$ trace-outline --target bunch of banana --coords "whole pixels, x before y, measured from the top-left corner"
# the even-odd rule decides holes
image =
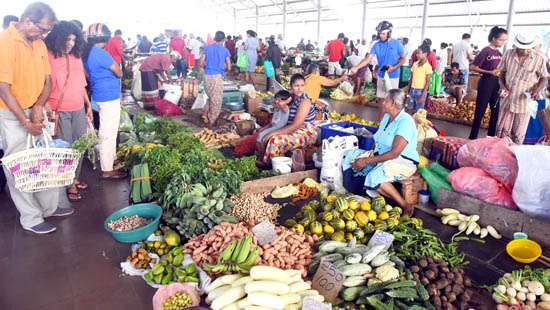
[[[260,253],[260,248],[256,246],[257,247],[252,248],[252,244],[253,240],[251,236],[248,235],[238,240],[234,240],[226,246],[219,256],[217,264],[213,265],[205,263],[202,268],[207,272],[216,274],[218,273],[233,272],[237,272],[245,274],[249,273],[251,268],[256,264],[256,261]]]

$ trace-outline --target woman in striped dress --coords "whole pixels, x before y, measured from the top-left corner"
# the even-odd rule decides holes
[[[289,118],[286,126],[267,135],[264,140],[267,146],[263,158],[263,164],[269,164],[271,157],[281,156],[294,149],[307,147],[316,143],[318,134],[317,127],[312,123],[315,121],[316,111],[315,107],[305,92],[305,78],[300,74],[296,74],[291,77],[290,85],[293,99],[289,107]]]

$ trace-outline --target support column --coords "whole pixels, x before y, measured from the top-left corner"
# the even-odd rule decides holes
[[[509,0],[509,8],[507,18],[506,29],[509,35],[511,33],[513,22],[513,18],[515,14],[514,1],[515,0]]]
[[[422,21],[421,36],[421,43],[425,38],[427,25],[428,9],[429,4],[429,0],[424,0],[423,13]]]
[[[320,40],[321,26],[321,0],[318,0],[317,13],[317,40],[318,44],[320,44]]]
[[[236,10],[237,9],[233,8],[233,33],[237,34],[237,15]]]
[[[257,4],[255,7],[255,29],[256,33],[259,33],[259,10]]]
[[[283,36],[283,40],[287,41],[286,35],[287,17],[287,1],[285,0],[283,0],[283,30],[282,32]]]
[[[361,37],[361,39],[366,39],[365,34],[366,36],[366,23],[367,5],[367,0],[363,0],[363,5],[362,20]]]

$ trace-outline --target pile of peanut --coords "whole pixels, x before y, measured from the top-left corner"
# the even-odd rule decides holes
[[[108,222],[107,225],[111,230],[118,231],[128,231],[136,229],[149,224],[152,220],[141,217],[137,215],[133,215],[129,217],[124,216],[116,220]]]
[[[231,197],[231,201],[235,204],[231,213],[240,221],[246,223],[250,226],[253,226],[265,220],[275,222],[278,214],[278,211],[282,206],[278,204],[272,204],[268,203],[264,200],[270,193],[241,193],[240,195]]]

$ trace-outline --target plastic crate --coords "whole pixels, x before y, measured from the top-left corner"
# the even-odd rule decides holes
[[[239,91],[225,91],[227,92],[223,92],[223,99],[222,103],[224,104],[233,103],[243,103],[243,96],[241,92]]]
[[[321,127],[321,140],[328,139],[329,137],[340,136],[345,136],[353,135],[355,134],[335,129],[329,127],[336,125],[345,128],[353,127],[355,129],[360,128],[364,128],[368,129],[372,134],[376,133],[377,129],[376,127],[372,127],[351,122],[342,121],[344,122],[338,122],[325,125]],[[370,137],[357,136],[359,143],[359,148],[365,150],[371,150],[374,145],[374,138]]]

